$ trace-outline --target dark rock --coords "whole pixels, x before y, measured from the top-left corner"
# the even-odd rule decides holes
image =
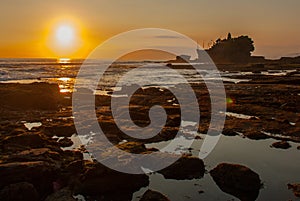
[[[24,84],[16,84],[11,83],[7,84],[0,84],[1,97],[0,104],[4,107],[10,108],[16,110],[14,109],[29,110],[35,109],[42,110],[54,110],[58,109],[59,105],[63,98],[59,91],[59,88],[57,84],[42,83]]]
[[[166,196],[156,191],[151,190],[147,190],[143,195],[141,199],[139,200],[142,201],[170,201]]]
[[[276,142],[271,145],[271,147],[282,149],[287,149],[291,147],[291,145],[286,141],[279,141],[281,142]]]
[[[76,173],[80,173],[83,172],[84,167],[84,163],[83,160],[75,160],[77,161],[73,161],[66,166],[65,171],[70,173],[72,174]]]
[[[124,143],[117,145],[118,148],[124,151],[126,151],[130,153],[140,154],[144,152],[147,152],[148,151],[143,143],[137,142],[127,142],[125,143]]]
[[[41,148],[48,144],[48,140],[44,137],[40,135],[37,133],[23,133],[25,134],[20,134],[18,135],[5,137],[3,140],[1,140],[2,149],[4,150],[8,150],[13,149],[13,147],[23,150],[29,147],[32,148]]]
[[[71,190],[67,188],[64,188],[48,196],[45,201],[76,201],[76,199],[72,197],[72,192]]]
[[[59,143],[61,147],[69,147],[73,145],[73,141],[70,139],[66,137],[64,137],[64,138],[59,140],[58,143]]]
[[[300,150],[300,146],[298,146],[297,149]]]
[[[0,192],[0,200],[7,201],[37,201],[39,200],[39,196],[34,186],[30,183],[25,182],[21,182],[19,183],[11,184],[3,188]]]
[[[61,124],[46,126],[44,127],[44,131],[46,135],[51,136],[66,137],[70,137],[74,134],[76,133],[76,129],[73,123],[61,123]]]
[[[234,136],[238,135],[236,132],[231,129],[228,129],[224,128],[222,132],[223,135],[228,136]]]
[[[247,167],[240,165],[235,164],[231,164],[221,163],[217,167],[210,171],[210,175],[214,178],[213,179],[221,190],[238,198],[244,201],[251,201],[255,200],[258,196],[261,185],[261,181],[258,174],[253,171]]]
[[[5,155],[3,156],[3,160],[7,163],[14,162],[18,162],[41,161],[45,161],[51,163],[55,163],[60,164],[62,159],[60,153],[53,151],[52,151],[48,148],[36,148],[38,149],[33,149],[22,151],[18,153],[10,155]]]
[[[86,170],[79,184],[75,188],[75,194],[87,195],[100,196],[105,200],[131,200],[132,194],[141,188],[149,185],[149,180],[148,176],[144,175],[135,175],[127,174],[115,171],[108,168],[99,163],[90,162],[86,162],[85,167]],[[118,193],[116,195],[116,188]]]
[[[250,139],[257,140],[267,139],[270,138],[270,137],[258,131],[251,131],[253,132],[248,132],[244,133],[245,136]]]
[[[189,179],[200,178],[204,176],[205,169],[204,162],[200,159],[199,158],[185,155],[178,160],[174,163],[168,167],[162,170],[158,171],[160,173],[167,179],[173,179],[182,180]]]
[[[0,164],[0,189],[10,184],[21,182],[27,182],[33,184],[41,196],[47,195],[52,192],[53,188],[52,183],[59,173],[60,167],[55,164],[52,164],[48,162],[42,161],[36,161],[32,162],[15,162],[3,164]]]
[[[300,197],[300,184],[288,184],[287,186],[289,187],[287,188],[293,190],[293,192],[296,197]]]
[[[195,138],[197,140],[201,140],[202,138],[202,137],[197,135]]]

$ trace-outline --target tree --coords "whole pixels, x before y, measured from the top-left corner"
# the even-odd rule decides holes
[[[229,31],[227,38],[227,40],[231,40],[232,38],[231,33]]]
[[[208,51],[209,54],[215,62],[228,62],[233,63],[237,62],[240,63],[244,63],[248,62],[251,57],[251,52],[255,51],[254,50],[253,40],[250,37],[246,36],[240,36],[236,38],[232,38],[231,34],[229,32],[227,38],[228,39],[222,39],[224,40],[218,39],[216,42]]]

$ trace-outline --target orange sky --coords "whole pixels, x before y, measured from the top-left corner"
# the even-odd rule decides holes
[[[245,34],[253,38],[256,49],[254,53],[258,55],[264,55],[269,58],[274,58],[282,56],[300,54],[300,25],[299,16],[300,0],[276,0],[268,1],[254,0],[250,1],[232,0],[223,1],[199,0],[147,0],[59,0],[46,1],[28,0],[2,0],[0,5],[0,57],[71,57],[84,58],[94,48],[107,39],[121,32],[139,28],[152,27],[170,29],[186,35],[198,41],[202,45],[204,41],[205,48],[209,42],[220,37],[225,37],[229,31],[234,36]],[[58,43],[57,31],[62,24],[73,28],[72,44],[62,45]]]

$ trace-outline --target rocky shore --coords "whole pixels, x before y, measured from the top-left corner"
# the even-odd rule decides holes
[[[96,162],[84,158],[85,151],[84,147],[77,147],[69,150],[65,148],[73,145],[71,138],[76,132],[72,116],[71,99],[71,94],[61,94],[57,85],[45,83],[34,83],[32,84],[0,84],[1,103],[0,110],[0,200],[11,201],[35,201],[76,200],[75,195],[84,195],[86,200],[131,200],[133,193],[149,185],[149,177],[145,175],[132,175],[116,172]],[[275,76],[264,75],[261,73],[263,66],[251,67],[253,74],[232,76],[229,78],[246,79],[251,81],[237,83],[237,84],[225,82],[225,86],[227,97],[227,115],[223,134],[228,136],[239,135],[255,140],[273,138],[281,141],[272,145],[275,148],[289,148],[287,141],[300,142],[300,72],[298,68],[290,74]],[[96,111],[99,123],[105,132],[108,139],[121,149],[131,153],[145,154],[159,151],[155,149],[146,149],[145,143],[166,141],[174,138],[180,126],[180,107],[175,97],[167,89],[150,88],[138,90],[131,101],[130,112],[134,122],[141,127],[149,124],[148,112],[150,107],[156,104],[162,104],[168,115],[165,127],[157,136],[147,140],[137,140],[126,135],[119,130],[115,123],[110,110],[110,95],[97,95],[96,100]],[[242,200],[255,200],[261,187],[261,182],[258,174],[244,166],[229,164],[221,164],[209,172],[221,190],[235,196]],[[165,169],[158,172],[166,178],[179,180],[201,178],[205,172],[205,165],[203,161],[189,155],[184,155],[176,163]],[[198,132],[205,135],[208,129],[210,121],[209,92],[203,84],[192,84],[198,99],[201,116]],[[158,193],[149,191],[140,200],[152,200],[155,196],[159,200],[169,200],[165,196]],[[38,122],[42,125],[30,128],[26,123]],[[299,191],[298,186],[288,186],[295,191]],[[236,178],[240,179],[239,183],[236,183]],[[251,183],[252,189],[247,188]],[[180,88],[180,84],[174,87]]]

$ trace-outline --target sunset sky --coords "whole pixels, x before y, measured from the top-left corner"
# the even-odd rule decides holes
[[[122,32],[140,28],[161,28],[170,29],[186,35],[199,42],[200,46],[204,43],[206,49],[209,42],[220,37],[226,37],[227,33],[231,32],[233,36],[248,35],[255,41],[255,55],[263,55],[269,58],[276,58],[282,56],[293,56],[300,55],[300,16],[299,12],[300,0],[274,0],[270,1],[254,0],[250,1],[240,0],[121,0],[55,0],[49,1],[27,0],[2,0],[0,4],[0,57],[70,57],[85,58],[91,50],[110,37]]]

